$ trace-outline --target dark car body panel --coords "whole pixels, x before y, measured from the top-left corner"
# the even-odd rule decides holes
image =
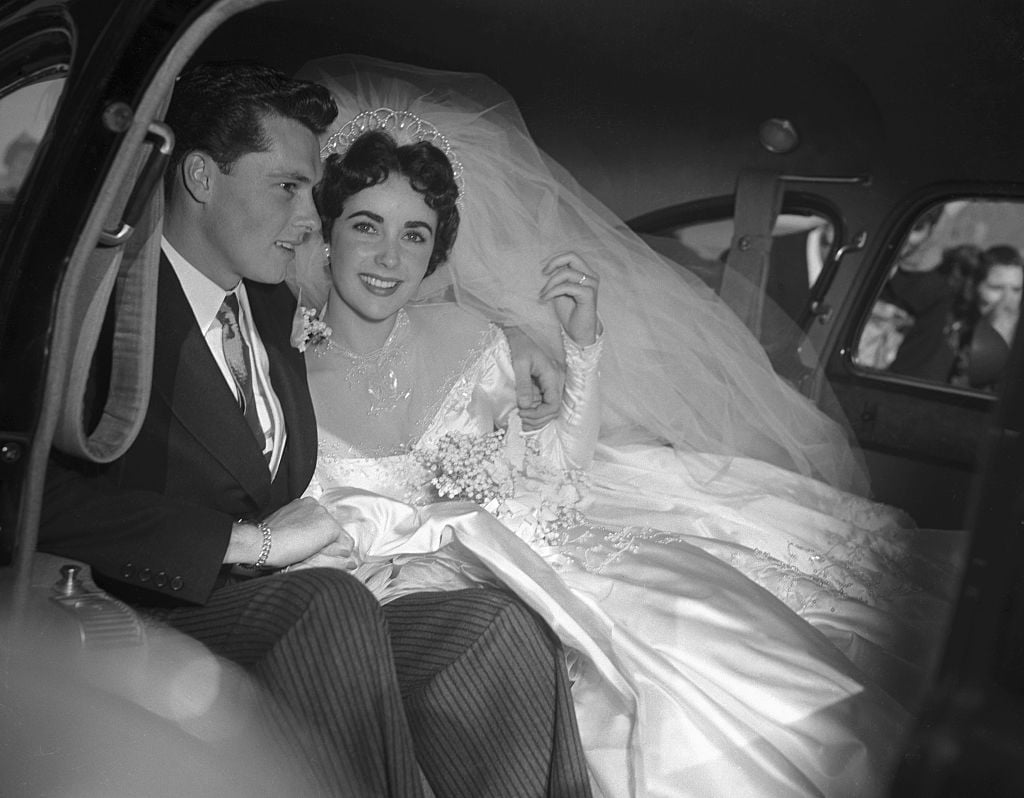
[[[64,60],[67,81],[48,134],[41,142],[34,165],[5,224],[7,233],[0,242],[3,278],[0,284],[0,430],[8,449],[4,467],[2,518],[3,545],[0,556],[8,562],[14,554],[14,537],[34,513],[19,511],[23,475],[31,463],[30,444],[38,424],[46,376],[45,368],[56,297],[68,259],[77,244],[89,212],[115,156],[123,131],[113,130],[104,121],[104,110],[117,101],[133,106],[149,82],[163,50],[173,42],[176,29],[201,3],[165,3],[154,13],[155,2],[66,2],[7,3],[3,6],[4,20],[0,28],[0,47],[13,39],[24,41],[29,30],[53,32],[45,35],[66,37],[68,44]],[[8,69],[49,68],[46,63],[0,64]]]

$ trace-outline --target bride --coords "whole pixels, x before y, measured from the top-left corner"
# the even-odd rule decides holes
[[[307,66],[302,75],[332,88],[342,126],[324,142],[325,174],[317,195],[331,261],[312,253],[297,278],[302,306],[293,340],[305,351],[321,449],[310,493],[330,508],[357,540],[353,571],[385,602],[409,592],[499,583],[519,594],[566,643],[579,723],[596,794],[605,796],[872,795],[883,791],[947,608],[954,547],[945,537],[917,531],[899,513],[840,489],[858,486],[859,469],[838,428],[775,377],[753,338],[713,295],[667,266],[535,148],[510,98],[483,77],[443,73],[343,56]],[[524,432],[518,416],[507,340],[493,322],[518,325],[566,367],[566,383],[559,418],[539,431]]]

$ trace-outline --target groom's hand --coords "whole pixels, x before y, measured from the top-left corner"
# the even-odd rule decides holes
[[[564,378],[560,370],[520,328],[510,326],[502,328],[510,347],[515,378],[517,403],[524,430],[538,429],[557,418],[560,408],[563,382]]]
[[[271,549],[266,563],[267,567],[280,568],[304,561],[321,553],[334,557],[348,556],[353,550],[353,541],[322,505],[314,499],[307,497],[294,500],[265,518],[264,523],[271,531]],[[224,562],[253,563],[259,556],[263,540],[263,532],[256,525],[242,522],[234,525]]]

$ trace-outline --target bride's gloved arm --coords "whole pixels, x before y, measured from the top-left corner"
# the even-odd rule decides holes
[[[542,453],[561,468],[585,469],[590,466],[598,437],[601,418],[599,379],[599,363],[603,340],[600,334],[590,346],[583,347],[574,342],[563,329],[562,335],[566,358],[566,373],[559,415],[555,421],[538,430],[524,432],[524,437],[537,440]]]
[[[579,255],[573,252],[565,252],[549,259],[541,271],[547,279],[539,294],[540,301],[550,303],[561,325],[563,347],[566,358],[566,376],[559,415],[556,422],[525,436],[537,438],[544,454],[562,468],[586,469],[591,464],[600,424],[600,405],[598,379],[598,363],[600,355],[602,326],[597,314],[598,276]]]

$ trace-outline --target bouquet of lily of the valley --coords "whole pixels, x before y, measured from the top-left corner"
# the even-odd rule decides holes
[[[431,488],[438,500],[465,500],[477,503],[500,519],[528,543],[551,545],[561,541],[567,529],[580,526],[584,519],[578,508],[587,488],[586,476],[582,471],[562,468],[543,456],[536,436],[523,436],[517,415],[513,415],[509,428],[486,434],[446,433],[434,446],[417,449],[415,453],[418,462],[427,472]]]
[[[505,453],[504,440],[506,430],[498,430],[489,434],[479,435],[451,432],[444,434],[433,447],[417,449],[415,453],[417,461],[431,475],[430,484],[440,500],[467,500],[482,505],[511,496],[514,489],[512,465]]]

